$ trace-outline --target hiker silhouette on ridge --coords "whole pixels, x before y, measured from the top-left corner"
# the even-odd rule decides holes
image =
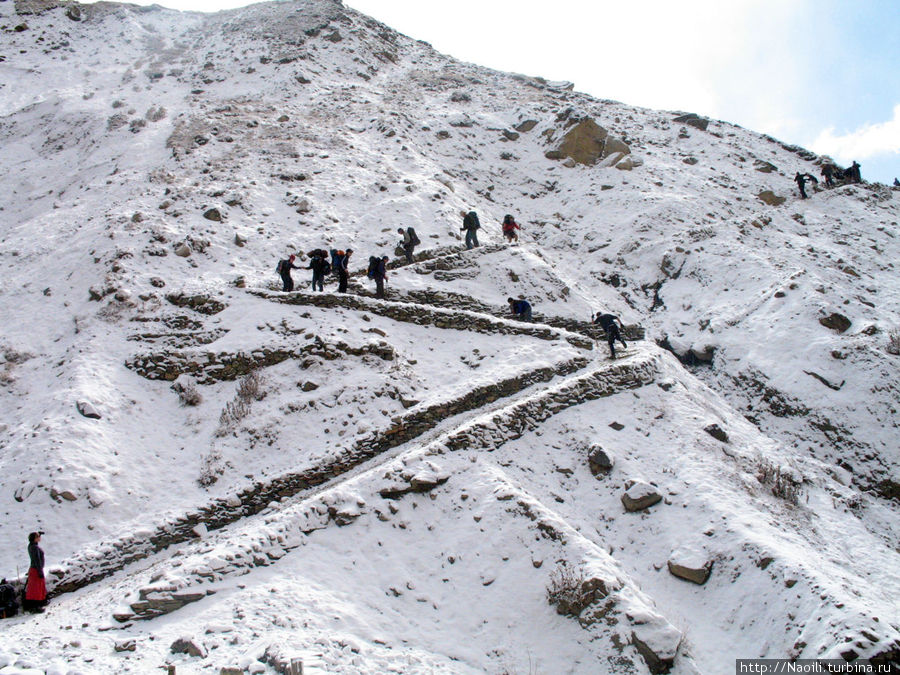
[[[594,324],[600,325],[606,333],[611,359],[616,359],[615,344],[617,340],[621,343],[623,348],[627,348],[627,345],[622,337],[620,330],[620,325],[623,331],[624,327],[617,316],[607,313],[598,313],[592,320]]]

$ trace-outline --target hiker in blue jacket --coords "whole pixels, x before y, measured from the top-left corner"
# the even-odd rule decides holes
[[[610,352],[610,359],[616,359],[614,343],[618,340],[622,345],[624,349],[628,347],[621,335],[619,327],[624,328],[617,316],[610,314],[598,314],[593,319],[593,323],[601,326],[606,333]]]
[[[519,317],[524,321],[528,322],[532,322],[532,309],[530,303],[523,299],[515,300],[511,297],[507,299],[510,307],[510,311],[514,316]]]

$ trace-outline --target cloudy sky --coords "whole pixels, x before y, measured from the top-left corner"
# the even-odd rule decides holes
[[[576,89],[594,96],[652,108],[694,112],[733,122],[835,158],[841,164],[860,161],[864,179],[891,183],[900,170],[900,0],[635,0],[628,2],[597,0],[556,0],[552,3],[517,0],[454,0],[451,4],[414,0],[344,0],[346,4],[452,56],[497,69],[574,82]],[[207,11],[249,4],[240,0],[156,0],[167,7]]]

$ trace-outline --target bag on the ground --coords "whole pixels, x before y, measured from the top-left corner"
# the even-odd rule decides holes
[[[370,279],[374,278],[376,272],[378,268],[379,260],[376,256],[370,256],[367,271],[367,275]]]

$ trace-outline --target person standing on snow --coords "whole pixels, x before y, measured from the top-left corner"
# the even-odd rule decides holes
[[[518,236],[515,230],[522,230],[511,214],[507,214],[504,218],[502,225],[502,231],[508,242],[518,241]]]
[[[412,265],[413,261],[413,255],[415,247],[420,243],[421,243],[416,234],[414,229],[410,226],[405,229],[401,227],[397,231],[402,235],[403,239],[401,243],[407,263]]]
[[[593,323],[601,326],[606,333],[610,352],[610,358],[615,360],[616,356],[614,343],[618,340],[622,344],[623,348],[627,348],[627,345],[622,337],[619,327],[625,329],[616,315],[608,314],[597,314],[593,319]]]
[[[329,264],[325,257],[324,251],[321,250],[316,252],[312,257],[309,267],[313,271],[312,282],[312,290],[315,291],[317,286],[320,292],[324,290],[323,285],[325,276],[330,270]]]
[[[348,248],[344,254],[339,260],[337,270],[339,281],[338,293],[346,293],[348,284],[349,272],[349,259],[354,250]]]
[[[299,269],[301,268],[293,264],[297,256],[291,254],[288,259],[279,261],[277,268],[283,282],[283,292],[289,292],[293,291],[294,285],[290,272],[291,269]]]
[[[30,564],[26,583],[24,609],[33,612],[43,612],[47,601],[47,592],[44,571],[44,554],[39,544],[43,532],[31,532],[28,537],[28,549]]]
[[[801,199],[807,199],[808,197],[805,191],[806,175],[801,173],[797,172],[794,178],[794,180],[797,184],[801,195]]]
[[[510,308],[510,312],[516,317],[521,317],[522,320],[528,322],[532,322],[532,309],[530,303],[523,299],[515,300],[511,297],[507,299]]]
[[[386,255],[380,258],[373,256],[369,260],[368,276],[374,280],[376,284],[376,298],[380,299],[384,299],[384,284],[387,278],[387,264],[389,259]]]
[[[480,223],[477,215],[475,211],[470,211],[464,216],[462,230],[466,230],[466,245],[467,249],[480,246],[477,237],[477,230],[480,229]]]

